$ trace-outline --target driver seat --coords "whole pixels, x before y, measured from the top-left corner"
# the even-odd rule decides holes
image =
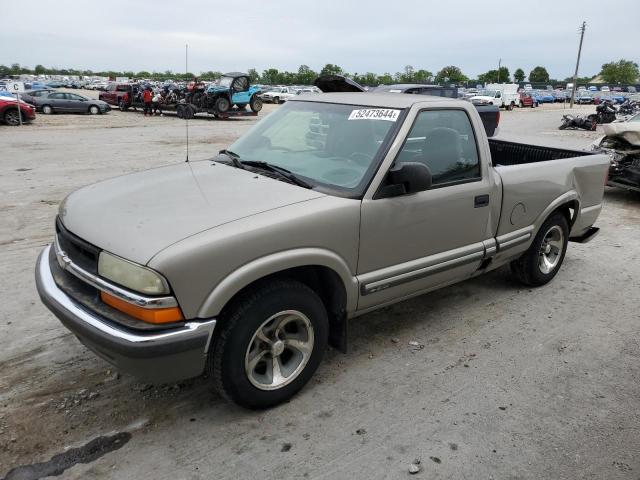
[[[427,131],[422,149],[422,154],[418,161],[425,163],[430,170],[433,176],[441,175],[454,166],[459,163],[462,157],[462,146],[459,133],[454,129],[442,127],[438,127]]]

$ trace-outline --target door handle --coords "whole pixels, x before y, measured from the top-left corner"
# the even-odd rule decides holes
[[[474,208],[479,208],[484,207],[489,205],[490,200],[490,196],[487,194],[483,195],[480,195],[475,197],[474,202]]]

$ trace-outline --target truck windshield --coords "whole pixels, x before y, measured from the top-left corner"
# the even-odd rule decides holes
[[[392,135],[396,123],[400,121],[402,110],[361,106],[302,101],[288,102],[263,120],[228,148],[234,152],[244,161],[261,161],[287,169],[314,186],[324,186],[341,191],[346,194],[360,193],[377,168],[377,155]]]

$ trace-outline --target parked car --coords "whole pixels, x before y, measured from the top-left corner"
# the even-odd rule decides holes
[[[26,102],[35,106],[36,105],[35,100],[36,97],[40,97],[44,95],[48,95],[56,91],[56,90],[49,88],[45,89],[37,90],[26,90],[21,95],[20,93],[20,98]]]
[[[555,96],[549,91],[539,91],[538,94],[538,98],[540,103],[554,103],[555,101]]]
[[[271,90],[266,92],[261,93],[260,97],[264,102],[269,103],[274,103],[276,104],[284,102],[290,99],[295,97],[296,94],[288,87],[275,87]]]
[[[33,102],[37,109],[45,114],[60,113],[80,113],[101,114],[110,111],[110,106],[105,102],[93,99],[74,93],[70,93],[55,91],[38,96],[33,96]]]
[[[36,118],[35,108],[31,105],[21,100],[19,101],[14,97],[10,97],[0,96],[0,122],[12,126],[16,126],[20,124],[20,119],[19,115],[22,115],[22,122],[28,122]]]
[[[53,245],[47,246],[37,259],[36,284],[43,303],[89,348],[118,368],[155,383],[201,375],[207,364],[211,383],[229,399],[249,408],[265,408],[288,400],[307,383],[319,365],[329,342],[344,351],[349,318],[511,264],[516,279],[532,288],[548,284],[560,270],[570,239],[585,242],[598,232],[593,226],[601,210],[609,156],[487,139],[479,116],[472,103],[437,96],[358,93],[326,93],[309,98],[292,98],[213,159],[167,166],[104,181],[72,193],[60,205]]]
[[[610,92],[610,88],[607,86],[602,86],[600,89],[601,92]]]
[[[127,83],[114,83],[109,84],[103,92],[102,90],[98,97],[100,100],[114,106],[120,106],[123,101],[129,99],[128,101],[131,101],[130,97],[131,97],[132,88],[133,84]]]
[[[579,104],[589,104],[593,103],[593,98],[591,94],[589,92],[585,91],[581,91],[576,94],[575,102]]]
[[[525,107],[529,107],[533,108],[538,106],[538,104],[537,100],[533,98],[533,96],[529,94],[531,93],[520,92],[519,95],[519,101],[518,106],[521,108]]]
[[[595,92],[599,91],[597,90],[599,89],[595,86],[592,85],[588,87],[588,91]]]
[[[555,91],[551,92],[554,97],[556,103],[557,102],[565,102],[567,99],[567,94],[565,91],[561,90],[553,90]]]
[[[45,85],[49,88],[60,88],[65,86],[64,82],[58,81],[50,81]]]

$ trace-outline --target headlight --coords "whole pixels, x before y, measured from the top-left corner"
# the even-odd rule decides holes
[[[98,263],[98,275],[138,292],[155,295],[162,294],[168,294],[170,291],[167,281],[158,273],[150,269],[121,258],[112,254],[103,251],[100,253]]]

